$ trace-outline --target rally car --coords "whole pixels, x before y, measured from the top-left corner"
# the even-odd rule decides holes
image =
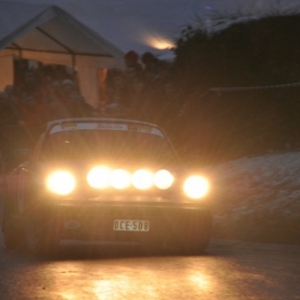
[[[76,118],[50,121],[26,160],[14,168],[7,176],[7,189],[4,204],[4,212],[2,228],[5,246],[9,249],[23,249],[32,254],[50,254],[55,251],[61,240],[100,241],[111,241],[117,243],[136,243],[144,246],[165,247],[175,247],[187,254],[197,254],[203,252],[209,244],[212,218],[208,203],[210,184],[203,176],[189,172],[176,153],[169,139],[161,128],[151,123],[114,118]]]

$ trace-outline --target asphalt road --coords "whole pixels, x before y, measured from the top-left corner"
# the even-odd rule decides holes
[[[263,299],[300,299],[300,246],[285,246],[237,243],[220,240],[213,240],[205,255],[195,257],[178,255],[175,249],[166,255],[150,255],[135,248],[107,246],[95,247],[79,245],[63,245],[58,255],[50,260],[34,259],[21,254],[7,252],[1,242],[0,246],[0,299],[7,300],[15,299],[20,300],[46,299],[53,300],[78,300],[151,299],[185,300],[200,299],[218,300]]]
[[[112,245],[104,245],[96,246],[65,243],[61,245],[58,255],[48,260],[28,257],[24,254],[8,252],[5,248],[0,233],[0,300],[117,300],[121,299],[140,300],[192,300],[196,299],[215,300],[241,300],[245,299],[280,300],[287,300],[300,299],[300,246],[247,243],[217,239],[212,239],[206,254],[199,256],[180,256],[176,249],[169,250],[167,254],[161,253],[153,255],[134,247],[116,247]]]

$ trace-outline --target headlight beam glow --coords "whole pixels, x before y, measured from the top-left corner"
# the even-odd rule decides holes
[[[97,189],[102,189],[107,188],[111,185],[110,184],[111,169],[105,166],[98,166],[93,168],[88,172],[87,179],[87,180],[90,186]]]
[[[163,190],[167,189],[171,187],[174,181],[174,177],[173,176],[169,171],[165,170],[160,170],[154,174],[154,183],[156,187],[162,190]]]
[[[66,195],[69,194],[75,189],[76,183],[75,177],[68,171],[62,170],[58,170],[49,174],[47,178],[46,179],[46,186],[51,192],[62,195]]]
[[[201,176],[196,175],[190,177],[185,180],[183,188],[186,195],[191,198],[194,199],[199,199],[206,195],[208,193],[209,187],[209,183],[205,178]]]
[[[121,169],[115,169],[117,170],[113,170],[110,177],[110,185],[116,189],[124,189],[130,186],[131,182],[131,177],[130,173],[125,170]]]
[[[153,173],[147,170],[142,170],[142,169],[134,172],[132,176],[132,182],[133,186],[140,190],[146,190],[152,187],[153,185]]]

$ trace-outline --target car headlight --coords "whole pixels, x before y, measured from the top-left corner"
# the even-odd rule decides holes
[[[206,195],[208,193],[209,187],[209,183],[204,177],[200,176],[191,176],[185,180],[183,188],[184,188],[184,191],[187,196],[193,199],[199,199]]]
[[[111,186],[117,189],[123,189],[129,187],[131,183],[131,177],[130,173],[125,170],[121,169],[115,169],[117,170],[113,170],[110,176],[110,182]]]
[[[105,166],[98,166],[93,168],[89,171],[89,172],[87,176],[87,181],[91,187],[99,189],[103,189],[109,187],[110,185],[110,179],[111,169]]]
[[[140,170],[135,171],[132,176],[132,183],[134,187],[140,190],[146,190],[152,187],[153,185],[153,173],[147,170],[140,169]]]
[[[70,193],[75,189],[76,183],[75,177],[70,172],[62,170],[58,170],[49,174],[46,179],[46,185],[48,189],[49,190],[54,193],[62,195],[66,195]]]
[[[155,173],[154,178],[154,183],[156,187],[163,190],[167,189],[171,187],[174,181],[174,177],[173,176],[169,171],[165,170],[159,170],[159,171]]]

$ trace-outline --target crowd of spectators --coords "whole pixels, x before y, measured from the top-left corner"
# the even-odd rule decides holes
[[[126,66],[125,70],[117,69],[108,69],[105,86],[105,97],[97,108],[90,106],[81,94],[77,80],[76,72],[68,73],[63,66],[50,66],[40,65],[35,68],[19,68],[16,72],[15,84],[6,86],[0,94],[0,157],[10,157],[12,149],[32,146],[46,122],[55,119],[74,117],[108,115],[118,116],[123,115],[130,118],[153,122],[168,127],[168,123],[173,123],[172,116],[176,116],[177,108],[176,93],[171,79],[170,64],[155,57],[152,53],[146,52],[141,57],[134,51],[129,51],[124,57]]]
[[[141,57],[134,51],[129,51],[124,57],[126,66],[126,70],[112,69],[108,71],[106,84],[107,90],[106,95],[106,99],[104,107],[106,111],[114,112],[118,109],[128,115],[132,118],[157,123],[161,125],[167,125],[162,123],[167,121],[171,116],[175,114],[178,109],[178,103],[176,100],[176,93],[172,78],[171,65],[169,62],[159,59],[149,52],[144,53]]]
[[[18,85],[14,86],[9,85],[5,87],[4,91],[0,93],[0,121],[2,125],[6,124],[11,125],[17,123],[22,124],[26,127],[37,127],[52,119],[63,117],[77,116],[79,113],[87,113],[89,109],[80,92],[76,83],[71,78],[59,79],[53,78],[50,76],[41,76],[40,78],[38,71],[28,70],[24,75],[22,80]]]
[[[93,109],[85,101],[79,90],[75,75],[67,73],[64,68],[56,67],[43,66],[35,69],[23,68],[18,70],[14,85],[8,85],[0,93],[0,158],[7,160],[13,155],[12,151],[17,148],[30,147],[36,140],[46,122],[55,119],[91,115]]]

